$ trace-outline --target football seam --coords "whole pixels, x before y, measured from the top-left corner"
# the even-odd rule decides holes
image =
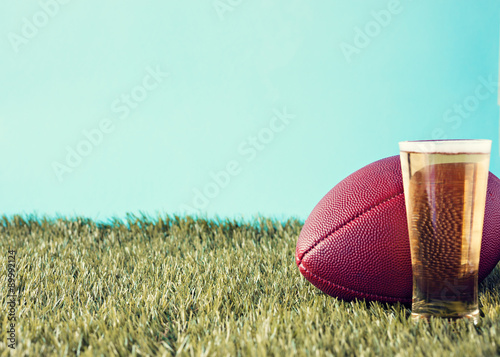
[[[306,251],[303,254],[297,265],[301,265],[303,260],[309,252],[315,248],[321,243],[328,238],[330,238],[332,234],[349,224],[353,222],[359,218],[373,209],[402,195],[404,195],[404,192],[401,192],[382,201],[375,205],[370,207],[364,211],[361,212],[348,221],[344,223],[339,226],[334,228],[314,244]]]
[[[365,293],[355,290],[336,284],[318,276],[312,272],[307,269],[303,264],[300,264],[300,268],[301,268],[306,272],[311,275],[316,279],[321,281],[333,287],[344,291],[356,297],[356,294],[360,296],[364,299],[379,300],[383,300],[387,302],[397,302],[408,303],[412,301],[412,299],[402,298],[391,297],[379,295],[375,294]]]

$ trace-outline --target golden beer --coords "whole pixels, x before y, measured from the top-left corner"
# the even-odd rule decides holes
[[[489,167],[490,140],[451,140],[449,141],[400,142],[400,150],[410,243],[413,274],[413,287],[412,318],[417,319],[427,319],[432,316],[453,319],[467,317],[477,323],[479,315],[478,302],[478,271]]]

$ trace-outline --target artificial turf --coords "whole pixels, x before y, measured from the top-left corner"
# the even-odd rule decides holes
[[[0,312],[0,356],[7,356],[129,356],[294,356],[420,356],[470,356],[497,355],[500,351],[500,298],[498,286],[500,279],[498,267],[480,287],[480,302],[483,315],[481,328],[464,322],[450,323],[440,320],[416,324],[409,320],[409,310],[403,306],[360,301],[346,302],[325,295],[310,284],[299,272],[294,259],[295,245],[303,223],[297,220],[282,221],[260,218],[246,222],[216,219],[165,217],[152,219],[130,216],[126,222],[97,223],[84,219],[52,219],[17,216],[0,220],[0,261],[3,268],[0,277],[2,308]],[[16,350],[8,349],[7,264],[9,250],[16,250],[16,291],[18,295],[16,310]]]

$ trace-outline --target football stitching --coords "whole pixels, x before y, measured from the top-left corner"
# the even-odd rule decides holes
[[[366,298],[374,300],[383,300],[389,302],[400,302],[407,303],[411,302],[411,299],[399,298],[383,296],[375,294],[369,294],[354,290],[334,283],[320,277],[308,270],[304,265],[300,264],[300,267],[306,272],[311,275],[316,279],[320,280],[325,283],[334,287],[335,288],[345,291],[355,296],[356,294],[362,297],[362,298]]]
[[[332,234],[359,218],[366,213],[367,213],[373,209],[380,206],[381,205],[404,194],[404,192],[403,192],[396,195],[392,196],[385,200],[375,205],[370,207],[364,211],[355,216],[350,220],[341,225],[341,226],[334,228],[327,234],[319,240],[313,245],[303,254],[301,259],[300,260],[298,265],[302,264],[302,262],[306,255],[322,242],[328,238],[330,238]]]

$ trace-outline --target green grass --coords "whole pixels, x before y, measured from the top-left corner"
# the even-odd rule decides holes
[[[55,220],[16,217],[0,220],[0,248],[2,308],[0,312],[0,356],[60,356],[69,355],[92,356],[132,355],[139,356],[260,356],[265,355],[288,356],[296,355],[325,356],[359,355],[364,356],[456,356],[497,355],[500,351],[500,299],[498,285],[500,275],[498,269],[481,285],[482,327],[476,328],[464,322],[453,324],[438,320],[425,324],[415,324],[408,320],[409,310],[400,305],[358,302],[346,303],[323,294],[304,279],[295,265],[295,246],[302,224],[295,220],[280,222],[261,218],[249,223],[170,217],[155,220],[129,218],[128,224],[119,223],[97,224],[88,220]],[[19,296],[16,352],[12,354],[6,345],[7,250],[17,248],[17,280]]]

